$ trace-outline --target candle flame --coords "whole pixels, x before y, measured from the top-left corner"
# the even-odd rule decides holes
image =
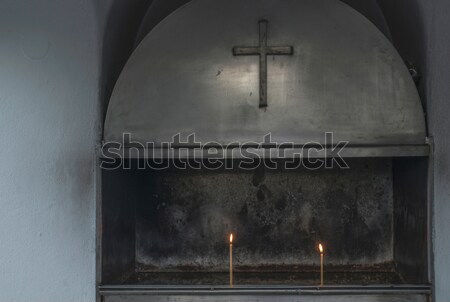
[[[320,242],[319,244],[319,249],[320,253],[323,253],[324,252],[324,248],[322,244]]]
[[[230,244],[233,242],[233,234],[231,233],[229,238]]]

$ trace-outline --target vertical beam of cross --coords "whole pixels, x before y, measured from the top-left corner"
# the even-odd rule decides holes
[[[268,21],[264,20],[259,20],[259,45],[250,47],[233,47],[233,56],[242,56],[259,55],[259,66],[260,72],[259,87],[259,107],[264,108],[268,106],[267,97],[267,55],[293,55],[293,46],[267,46]]]

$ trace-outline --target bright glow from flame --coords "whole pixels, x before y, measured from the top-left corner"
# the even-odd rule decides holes
[[[323,245],[320,243],[319,244],[319,249],[320,253],[323,253],[324,251]]]
[[[230,242],[230,245],[233,241],[233,234],[231,233],[229,238]]]

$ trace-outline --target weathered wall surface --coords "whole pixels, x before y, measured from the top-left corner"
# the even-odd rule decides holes
[[[0,301],[95,301],[95,198],[98,193],[96,185],[96,162],[95,145],[100,141],[104,108],[109,90],[133,46],[135,33],[140,23],[140,17],[145,11],[151,0],[124,1],[118,0],[82,0],[78,1],[64,0],[35,1],[31,0],[5,0],[0,2],[0,118],[1,140],[0,156],[1,160],[0,173]]]
[[[450,138],[448,134],[450,127],[450,120],[448,116],[450,112],[450,51],[450,21],[448,17],[450,13],[450,2],[445,0],[430,1],[426,0],[379,0],[380,5],[385,13],[386,18],[389,24],[395,45],[404,59],[414,62],[418,67],[422,77],[419,89],[427,112],[429,134],[434,137],[435,147],[434,190],[434,199],[433,212],[434,218],[433,239],[436,302],[447,302],[450,295],[450,234]]]
[[[443,0],[437,0],[435,4],[432,20],[433,24],[429,47],[429,65],[427,73],[429,77],[428,88],[428,111],[430,132],[435,141],[434,202],[434,226],[433,231],[434,249],[436,301],[441,302],[449,301],[450,293],[450,224],[450,137],[448,132],[450,128],[450,121],[449,117],[450,109],[450,20],[450,2]]]
[[[28,1],[2,0],[0,6],[0,127],[1,131],[0,168],[0,301],[95,301],[95,144],[98,136],[97,115],[99,48],[96,19],[91,1],[86,0],[78,1]]]
[[[133,46],[134,39],[140,20],[151,0],[124,1],[120,0],[82,0],[78,1],[64,0],[35,1],[31,0],[5,0],[0,2],[0,118],[1,140],[0,156],[1,160],[0,173],[0,301],[95,301],[95,198],[98,193],[96,185],[96,162],[95,145],[100,141],[104,108],[109,91],[114,84],[115,79]]]

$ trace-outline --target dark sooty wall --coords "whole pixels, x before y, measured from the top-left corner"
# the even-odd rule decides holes
[[[285,271],[306,269],[317,264],[319,259],[316,249],[317,242],[323,241],[327,249],[327,265],[343,266],[360,264],[367,268],[381,264],[390,263],[393,259],[393,204],[392,159],[374,159],[355,159],[347,161],[352,169],[331,169],[309,170],[302,168],[295,170],[273,170],[259,167],[251,171],[236,170],[186,170],[142,171],[136,207],[136,263],[138,271],[226,271],[228,263],[228,232],[235,232],[234,257],[237,271]]]

